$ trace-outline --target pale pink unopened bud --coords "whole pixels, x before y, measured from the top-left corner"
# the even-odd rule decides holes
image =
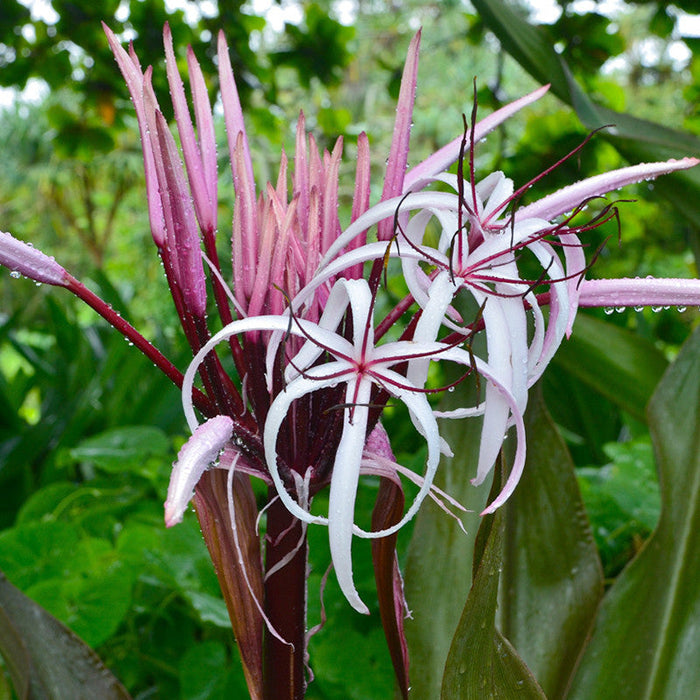
[[[62,286],[66,286],[69,280],[68,274],[54,259],[28,244],[15,238],[10,233],[0,232],[0,263],[11,270],[13,276],[24,276],[40,283]]]

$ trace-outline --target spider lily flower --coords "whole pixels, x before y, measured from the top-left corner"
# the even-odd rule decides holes
[[[455,193],[419,191],[382,203],[355,223],[365,228],[386,215],[386,208],[395,206],[396,241],[389,247],[380,243],[368,244],[338,255],[355,234],[354,224],[345,231],[331,251],[335,258],[326,258],[314,281],[292,303],[300,309],[326,278],[359,261],[391,257],[400,258],[410,297],[423,310],[410,337],[420,343],[435,341],[444,331],[461,332],[452,303],[459,290],[467,290],[475,300],[486,337],[488,365],[497,382],[487,381],[483,405],[439,414],[446,419],[483,414],[481,449],[473,484],[481,484],[492,469],[509,426],[520,422],[527,403],[528,389],[537,381],[572,326],[579,305],[624,306],[628,299],[636,306],[657,303],[653,299],[684,305],[697,298],[698,281],[605,281],[584,281],[587,266],[580,235],[617,215],[614,205],[606,205],[600,214],[582,225],[571,221],[588,202],[627,185],[697,165],[697,158],[631,166],[575,183],[507,215],[506,210],[531,183],[515,192],[513,182],[499,171],[474,184],[458,175],[445,174],[422,178],[423,185],[436,180],[453,187]],[[427,377],[429,358],[411,359],[406,376],[414,385],[422,386]],[[533,254],[543,271],[538,279],[523,278],[519,269],[524,251]],[[518,481],[510,477],[500,494],[483,512],[492,512],[507,500]],[[441,233],[435,249],[424,245],[426,230],[435,220]],[[540,298],[550,305],[548,320],[542,312]],[[551,290],[543,297],[534,292],[544,284]],[[532,316],[534,331],[528,331],[527,313]],[[473,180],[473,139],[470,152],[471,174]],[[678,294],[679,302],[668,301]],[[462,142],[462,159],[467,135]]]
[[[498,508],[514,490],[525,462],[524,412],[529,391],[572,326],[579,305],[700,304],[700,283],[671,280],[588,281],[580,236],[598,221],[578,226],[570,215],[588,201],[627,184],[696,165],[697,159],[633,166],[589,179],[509,213],[506,208],[522,194],[502,172],[475,181],[473,145],[517,111],[539,99],[548,88],[541,88],[486,117],[413,169],[406,171],[417,71],[419,34],[409,47],[381,200],[370,208],[369,145],[365,134],[358,136],[355,192],[350,223],[338,219],[338,177],[343,143],[339,138],[331,152],[320,152],[299,114],[293,168],[283,153],[277,182],[257,190],[242,112],[223,34],[218,38],[218,70],[235,200],[231,229],[232,285],[222,274],[217,245],[218,178],[214,118],[200,67],[191,50],[187,56],[193,120],[167,26],[164,33],[167,70],[180,148],[161,111],[151,84],[152,68],[142,69],[132,46],[126,51],[108,28],[104,29],[132,97],[141,134],[151,231],[193,359],[184,375],[120,316],[49,257],[7,234],[0,234],[0,262],[21,275],[70,290],[104,316],[179,386],[192,436],[180,452],[173,469],[165,507],[166,525],[178,523],[193,495],[239,643],[252,697],[263,697],[262,645],[266,644],[266,674],[280,678],[266,683],[265,696],[277,696],[275,682],[304,686],[306,524],[328,526],[332,557],[340,587],[355,610],[368,612],[352,581],[351,537],[388,538],[413,517],[432,487],[440,452],[448,452],[427,397],[429,362],[453,362],[485,379],[484,399],[444,415],[453,418],[483,416],[481,452],[474,481],[485,480],[510,426],[517,432],[514,464],[502,491],[484,512]],[[390,397],[403,403],[428,447],[424,475],[412,475],[419,493],[398,520],[390,512],[403,508],[403,495],[388,441],[381,439],[380,411]],[[378,474],[391,484],[395,508],[377,505],[371,531],[355,524],[354,505],[360,473]],[[411,294],[375,325],[375,303],[386,258],[397,258]],[[251,474],[268,484],[266,555],[268,571],[264,576]],[[403,694],[407,696],[405,645],[399,625],[386,632]],[[398,568],[379,595],[395,618],[402,613]],[[478,310],[472,319],[461,318],[453,302],[462,289],[471,294]],[[525,278],[519,262],[524,253],[532,253],[543,272],[537,279]],[[330,505],[326,516],[310,512],[313,496],[330,485]],[[483,327],[486,338],[486,357],[476,356],[470,338]],[[217,355],[221,341],[227,341],[235,371],[228,373]],[[375,570],[394,566],[392,548],[375,558]],[[436,246],[428,245],[425,232],[435,221],[442,233]],[[429,189],[436,181],[453,189],[449,193]],[[401,327],[402,315],[412,309],[415,319]],[[399,340],[381,341],[393,325]],[[470,154],[468,177],[462,171],[467,150]],[[443,172],[457,160],[458,175]],[[263,620],[270,631],[263,643]]]
[[[304,523],[328,526],[331,555],[341,589],[352,606],[360,612],[369,613],[352,583],[351,536],[375,539],[394,534],[415,515],[426,496],[430,494],[440,455],[440,439],[436,419],[427,399],[424,384],[416,385],[392,368],[419,359],[452,361],[476,370],[502,392],[511,408],[516,409],[516,401],[488,364],[475,359],[466,351],[441,342],[395,341],[375,346],[373,318],[374,297],[366,280],[340,280],[336,282],[328,298],[323,315],[317,324],[301,319],[291,319],[286,315],[250,317],[231,323],[210,339],[195,357],[185,375],[183,387],[183,405],[193,436],[179,458],[176,469],[183,474],[176,479],[192,487],[192,455],[199,460],[200,469],[223,445],[210,434],[221,435],[212,421],[199,425],[189,396],[195,374],[206,356],[217,344],[235,335],[255,331],[283,331],[304,339],[304,344],[287,365],[285,373],[286,384],[271,403],[264,427],[263,443],[269,474],[280,498],[291,514]],[[380,530],[366,531],[354,524],[354,505],[365,449],[372,433],[371,413],[378,390],[396,398],[407,406],[428,446],[426,473],[420,480],[420,489],[412,504],[396,524]],[[342,431],[335,453],[330,485],[328,517],[313,515],[291,496],[289,481],[293,474],[289,465],[281,464],[278,442],[282,426],[295,402],[312,393],[335,389],[340,383],[345,385],[337,411],[342,411]],[[518,420],[519,448],[511,478],[516,482],[524,463],[524,425]],[[349,340],[338,330],[348,311],[354,336]],[[272,343],[268,350],[268,369],[272,369],[279,345]],[[179,520],[187,500],[180,498],[180,512],[171,512],[171,521]],[[302,476],[307,481],[315,476],[312,463]],[[184,490],[171,482],[173,494]],[[321,354],[331,358],[317,365]]]

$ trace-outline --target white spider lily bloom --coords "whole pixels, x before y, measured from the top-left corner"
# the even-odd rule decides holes
[[[351,551],[352,537],[377,538],[393,534],[411,520],[430,491],[439,460],[441,441],[435,416],[426,397],[424,385],[415,385],[392,368],[419,359],[447,360],[471,367],[476,360],[476,370],[496,387],[514,412],[518,403],[488,365],[471,357],[467,351],[438,342],[396,341],[375,346],[373,320],[374,298],[366,280],[337,280],[331,291],[319,323],[283,316],[260,316],[234,321],[210,339],[195,357],[185,375],[182,394],[185,414],[195,436],[199,430],[191,399],[194,377],[205,356],[220,342],[238,334],[254,331],[275,331],[292,334],[306,341],[288,364],[285,373],[287,383],[271,403],[264,426],[263,443],[268,472],[279,497],[288,510],[304,523],[327,525],[332,559],[340,587],[351,605],[360,612],[368,613],[353,584]],[[417,495],[400,521],[388,528],[376,531],[365,531],[354,523],[354,506],[365,446],[375,420],[371,417],[372,401],[380,390],[406,404],[428,448],[425,472]],[[294,402],[311,393],[332,389],[345,383],[343,404],[337,407],[342,413],[342,432],[336,452],[330,482],[328,516],[314,515],[292,495],[298,492],[294,475],[282,462],[278,449],[278,436]],[[513,488],[524,464],[524,433],[521,419],[518,424],[519,447],[513,475]],[[350,341],[334,329],[346,315],[352,321],[353,337]],[[270,343],[269,354],[276,355],[279,345]],[[480,407],[462,409],[471,414],[479,414]]]
[[[308,304],[315,291],[345,267],[381,257],[399,258],[411,297],[423,310],[411,337],[418,343],[433,342],[449,329],[458,332],[460,318],[452,306],[455,295],[462,289],[470,293],[480,310],[473,322],[485,328],[487,364],[494,381],[487,380],[482,411],[456,409],[439,416],[456,418],[483,413],[481,448],[474,483],[481,484],[491,470],[509,427],[520,421],[527,404],[528,389],[537,381],[566,335],[570,334],[585,283],[586,261],[579,235],[617,215],[613,205],[606,205],[598,216],[583,225],[571,223],[574,215],[591,199],[633,183],[697,165],[696,158],[636,165],[599,175],[564,188],[505,216],[506,207],[520,196],[526,187],[515,191],[512,182],[501,172],[492,173],[472,187],[470,182],[449,174],[424,178],[422,182],[439,181],[450,185],[456,192],[415,192],[377,204],[351,225],[332,246],[313,281],[293,299],[293,310]],[[340,254],[359,232],[386,216],[392,206],[397,232],[391,245],[374,242]],[[415,386],[423,385],[427,377],[429,358],[418,357],[410,361],[407,379]],[[538,280],[525,277],[519,270],[520,257],[529,250],[543,270]],[[424,244],[425,233],[434,219],[441,233],[436,248]],[[534,288],[547,285],[546,303],[551,307],[546,321]],[[499,496],[483,513],[491,512],[504,500]],[[515,401],[514,405],[504,398],[503,387]],[[531,331],[527,316],[532,315]]]

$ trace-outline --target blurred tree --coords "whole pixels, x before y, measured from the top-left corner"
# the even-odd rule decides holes
[[[187,2],[187,9],[168,9],[165,3],[111,0],[101,3],[84,0],[57,0],[29,9],[17,0],[6,0],[0,14],[0,85],[24,88],[30,78],[39,78],[52,91],[67,89],[78,97],[70,110],[54,110],[49,115],[52,126],[56,128],[56,140],[65,151],[80,150],[88,143],[90,152],[106,152],[114,148],[113,127],[120,127],[125,113],[130,113],[125,85],[114,63],[101,26],[104,21],[120,36],[138,42],[138,56],[144,65],[157,65],[163,62],[162,26],[168,21],[176,45],[184,58],[184,47],[190,44],[202,62],[203,69],[214,75],[212,58],[216,50],[216,34],[221,29],[226,33],[241,100],[246,105],[253,89],[260,91],[267,105],[277,102],[275,72],[269,61],[252,47],[251,36],[266,29],[266,19],[246,12],[243,0],[219,0],[215,2]],[[353,32],[329,16],[329,6],[305,2],[305,22],[300,26],[286,25],[286,47],[274,56],[274,65],[287,64],[297,68],[301,82],[306,84],[315,76],[323,83],[337,82],[340,72],[351,60],[348,44]],[[154,71],[154,87],[164,108],[169,103],[164,72]]]

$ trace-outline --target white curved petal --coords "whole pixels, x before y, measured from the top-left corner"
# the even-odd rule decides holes
[[[564,279],[566,275],[560,260],[549,243],[543,241],[539,241],[530,245],[530,250],[538,259],[550,278],[554,280],[550,285],[550,309],[549,318],[540,354],[534,365],[529,367],[529,386],[537,381],[552,358],[562,341],[570,325],[569,314],[571,309],[569,293],[569,281]]]
[[[299,372],[309,367],[319,358],[326,348],[332,348],[342,355],[349,357],[353,355],[353,347],[351,343],[335,332],[345,314],[349,301],[348,291],[344,284],[345,280],[338,280],[332,288],[322,314],[318,322],[319,329],[326,332],[319,333],[315,331],[293,358],[285,370],[285,378],[289,381],[299,374]],[[365,279],[361,281],[366,285]]]
[[[542,355],[546,325],[543,313],[534,293],[530,292],[524,298],[530,306],[532,313],[534,325],[533,337],[530,343],[528,354],[528,386],[532,385],[531,377]]]
[[[305,376],[299,377],[290,383],[274,400],[270,406],[265,423],[263,438],[263,443],[268,470],[278,494],[281,500],[290,513],[304,522],[327,525],[329,519],[312,515],[301,507],[289,494],[281,478],[277,465],[277,440],[279,431],[293,401],[309,393],[327,387],[332,387],[343,381],[347,381],[347,377],[335,377],[331,379],[325,378],[330,374],[337,374],[345,371],[352,376],[352,370],[346,362],[331,362],[321,366],[312,368],[307,371]]]
[[[517,442],[516,452],[511,470],[504,486],[494,501],[490,504],[482,511],[481,515],[492,513],[507,501],[514,491],[522,475],[525,463],[526,453],[526,437],[524,423],[522,414],[518,411],[516,406],[512,405],[512,417],[516,428]]]
[[[354,405],[344,409],[344,426],[340,442],[338,446],[331,479],[328,517],[329,541],[332,561],[340,588],[351,606],[360,613],[369,614],[369,610],[359,597],[353,581],[351,549],[354,526],[354,509],[362,456],[367,435],[368,407],[372,384],[364,379],[357,383],[349,382],[346,393],[346,402]]]
[[[489,217],[506,202],[513,194],[514,188],[513,181],[505,176],[503,172],[499,171],[495,171],[481,181],[481,187],[477,186],[477,191],[482,198],[486,199],[486,203],[480,214],[482,221]]]
[[[459,288],[450,278],[449,272],[441,271],[430,286],[428,299],[414,332],[414,340],[419,343],[431,342],[435,341],[442,325],[448,308]],[[412,384],[421,387],[425,385],[428,373],[430,358],[410,360],[407,372],[407,377]]]
[[[334,242],[328,249],[319,266],[319,270],[324,268],[334,259],[336,255],[356,237],[380,221],[394,217],[397,211],[405,213],[418,209],[436,208],[441,209],[457,209],[458,201],[454,194],[428,191],[421,191],[383,201],[373,206],[352,223]]]
[[[512,492],[521,474],[524,465],[526,445],[523,419],[514,397],[506,386],[502,385],[492,366],[475,357],[477,370],[488,382],[484,411],[484,426],[482,430],[482,441],[476,477],[471,481],[475,485],[481,483],[492,468],[504,440],[508,424],[509,412],[517,431],[517,441],[516,454],[511,474],[503,490],[506,494],[502,500],[500,493],[498,499],[499,506]],[[472,366],[473,360],[467,352],[460,348],[449,348],[444,351],[444,359],[457,362],[466,366]],[[489,419],[492,428],[486,431],[486,414],[489,410],[492,414]],[[458,409],[445,417],[460,417]],[[488,445],[484,444],[483,437],[490,441]]]
[[[396,532],[414,517],[423,501],[430,491],[436,470],[438,466],[440,454],[440,437],[437,422],[425,395],[411,390],[397,387],[395,383],[406,385],[406,378],[390,370],[383,370],[386,386],[390,393],[403,402],[415,417],[428,446],[428,454],[424,479],[420,489],[413,502],[400,521],[388,528],[378,531],[365,531],[356,526],[353,530],[355,534],[363,538],[374,539],[384,537]]]
[[[289,326],[289,319],[283,316],[258,316],[234,321],[228,324],[212,337],[198,352],[190,363],[185,373],[181,392],[184,412],[189,427],[192,433],[196,430],[198,423],[192,401],[192,395],[194,380],[200,365],[208,353],[221,342],[230,338],[235,335],[250,331],[273,330],[286,331]],[[291,328],[289,332],[300,334],[298,330]]]
[[[570,233],[563,233],[558,235],[559,239],[563,246],[566,268],[568,297],[568,324],[566,330],[567,338],[571,335],[573,324],[578,310],[581,282],[586,269],[586,260],[583,247],[577,235]]]
[[[551,224],[543,219],[529,218],[529,219],[517,222],[513,227],[509,226],[499,234],[487,238],[471,253],[468,264],[473,268],[477,268],[481,262],[491,266],[498,265],[499,270],[502,262],[512,259],[512,252],[514,247],[524,243],[528,243],[528,239],[532,238],[541,231],[551,228]]]
[[[492,469],[504,441],[510,415],[510,406],[497,387],[488,382],[485,391],[484,410],[479,453],[476,475],[472,482],[475,486],[481,484]]]
[[[416,250],[412,248],[404,241],[383,242],[367,244],[342,255],[318,270],[308,284],[296,294],[291,304],[292,309],[296,312],[309,303],[318,289],[352,266],[371,260],[383,259],[388,252],[390,258],[410,258],[423,261],[427,255],[434,258],[443,257],[432,248],[420,247]]]
[[[320,341],[338,349],[347,349],[351,347],[343,338],[324,329],[319,328],[317,324],[303,320],[297,320],[290,324],[290,317],[278,315],[250,317],[234,321],[226,325],[218,332],[199,350],[190,363],[185,373],[181,392],[184,412],[189,427],[192,432],[197,428],[198,424],[192,400],[192,395],[194,380],[199,367],[208,353],[212,351],[218,344],[238,334],[254,331],[276,331],[283,334],[288,332],[293,335],[304,337],[311,335],[317,337]]]
[[[374,335],[373,320],[371,316],[373,299],[368,282],[364,279],[354,279],[350,280],[342,279],[337,281],[336,286],[342,286],[345,290],[351,306],[353,327],[353,341],[356,353],[370,352],[374,345]]]
[[[490,386],[498,393],[510,412],[511,419],[516,428],[516,451],[511,471],[505,485],[495,500],[483,511],[481,515],[493,512],[505,502],[512,494],[522,474],[526,456],[526,439],[523,416],[519,410],[514,397],[505,386],[499,384],[497,377],[487,363],[475,358],[479,373],[488,381]],[[460,348],[449,348],[444,352],[445,359],[471,366],[472,360],[468,353]],[[493,433],[494,442],[500,440],[498,447],[499,451],[505,437],[505,425],[503,431]],[[483,479],[493,466],[493,461],[479,481],[477,476],[471,482],[477,486]],[[494,462],[498,452],[496,451]]]

